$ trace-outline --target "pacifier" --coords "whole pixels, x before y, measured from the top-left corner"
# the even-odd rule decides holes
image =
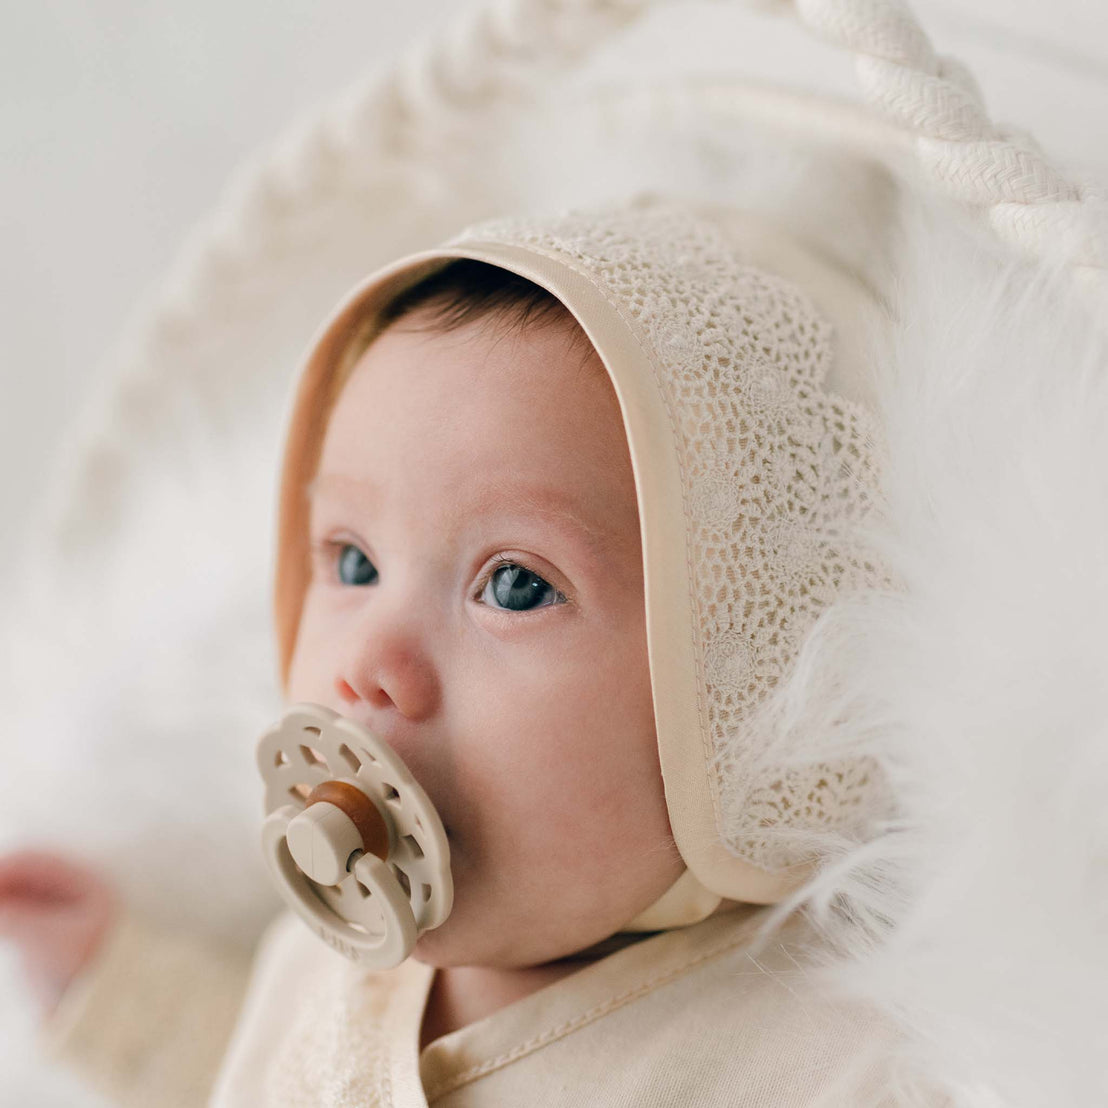
[[[396,752],[362,725],[323,706],[302,702],[289,708],[279,722],[262,736],[257,745],[257,763],[266,787],[262,845],[268,868],[283,898],[323,941],[352,960],[373,969],[393,968],[407,957],[421,934],[442,924],[452,909],[453,891],[447,836],[435,808]]]

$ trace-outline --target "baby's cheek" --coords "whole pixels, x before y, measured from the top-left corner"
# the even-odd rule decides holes
[[[611,836],[609,797],[613,790],[613,781],[600,777],[586,764],[564,759],[559,768],[559,774],[547,774],[534,790],[521,795],[520,816],[517,839],[532,856],[543,881],[557,888],[561,896],[568,896],[574,883],[599,880],[607,867],[605,861]]]
[[[301,622],[288,676],[286,698],[290,702],[319,701],[328,695],[327,675],[327,660],[322,646],[327,637],[320,632],[316,625],[318,621],[306,612]]]

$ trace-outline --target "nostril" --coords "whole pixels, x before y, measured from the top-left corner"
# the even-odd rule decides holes
[[[357,695],[349,683],[342,678],[337,678],[335,682],[335,688],[344,701],[351,702],[357,699]]]

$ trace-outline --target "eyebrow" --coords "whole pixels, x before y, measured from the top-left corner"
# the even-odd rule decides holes
[[[569,508],[565,494],[557,489],[539,486],[512,487],[506,510],[519,510],[538,516],[568,523],[578,531],[595,552],[607,553],[617,544],[613,530],[597,528],[587,523],[575,512]],[[355,490],[364,495],[367,491],[371,496],[375,491],[372,485],[364,481],[332,474],[316,475],[304,490],[311,502],[319,496],[342,494],[347,490]],[[502,486],[486,485],[481,487],[472,505],[473,512],[485,511],[493,501],[503,506],[506,493]]]

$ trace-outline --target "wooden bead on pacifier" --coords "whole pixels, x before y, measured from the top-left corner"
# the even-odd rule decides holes
[[[406,958],[422,933],[440,925],[449,915],[453,900],[448,843],[442,822],[429,798],[395,751],[360,724],[322,706],[304,703],[293,706],[257,743],[257,763],[266,787],[263,850],[270,873],[285,902],[330,946],[369,968],[391,968]]]

